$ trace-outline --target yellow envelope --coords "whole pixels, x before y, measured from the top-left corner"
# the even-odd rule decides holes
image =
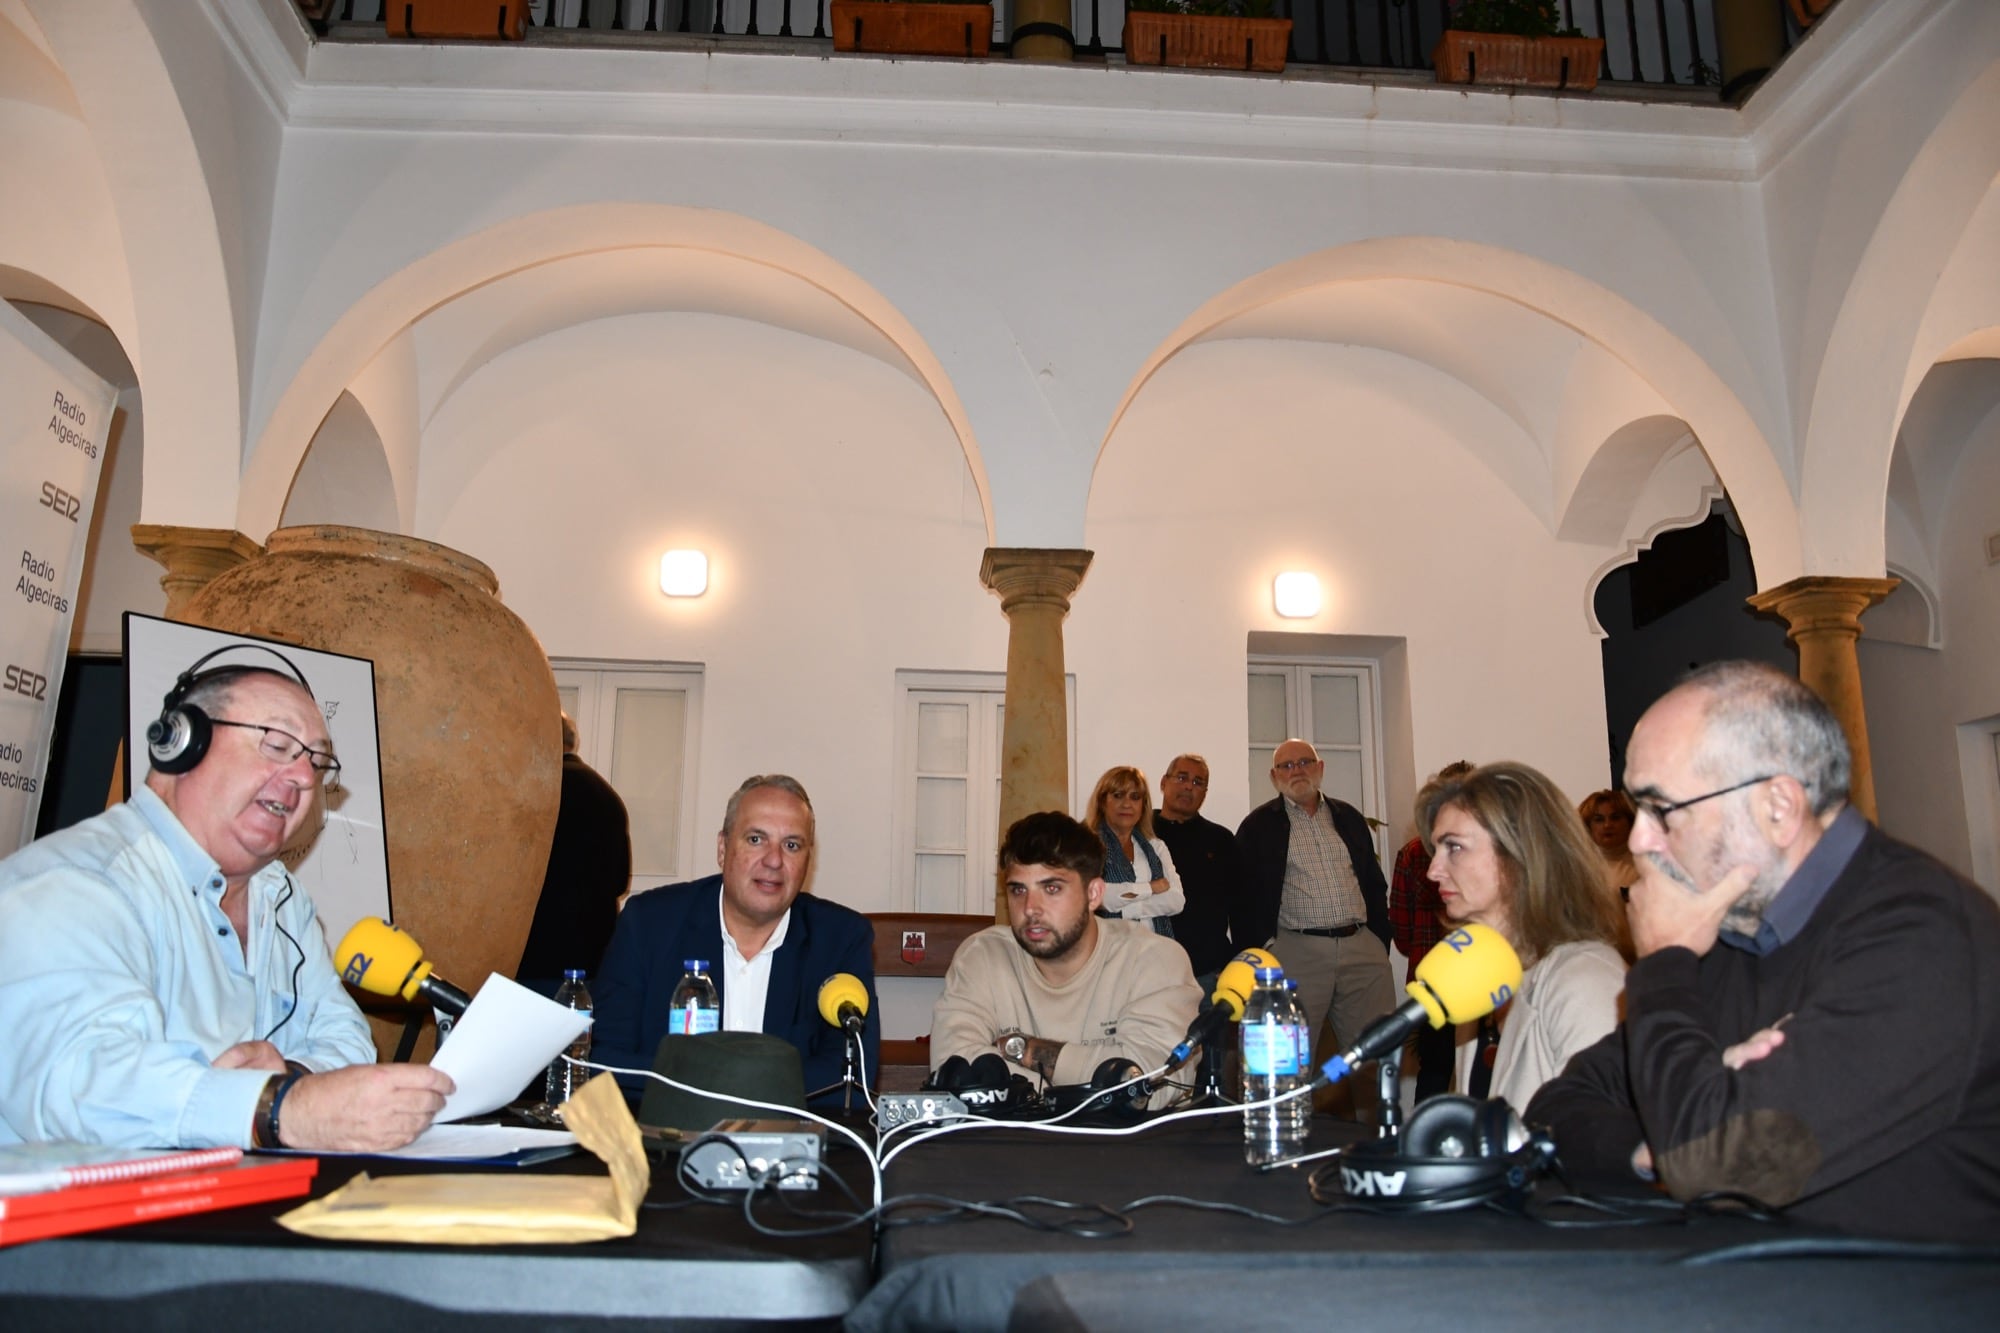
[[[458,1244],[575,1243],[631,1235],[651,1176],[639,1132],[612,1075],[603,1073],[586,1084],[565,1106],[565,1123],[583,1146],[610,1166],[610,1179],[578,1175],[525,1175],[517,1172],[405,1175],[376,1179],[362,1173],[331,1194],[279,1216],[278,1223],[295,1232],[324,1239]]]

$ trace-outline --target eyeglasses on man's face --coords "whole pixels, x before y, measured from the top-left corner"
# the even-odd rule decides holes
[[[1274,766],[1277,770],[1288,773],[1301,772],[1316,766],[1321,762],[1315,758],[1298,758],[1290,760],[1274,762]]]
[[[213,725],[260,732],[257,744],[260,754],[269,761],[280,764],[291,764],[304,754],[322,785],[331,785],[337,781],[341,766],[338,760],[330,753],[313,748],[291,733],[275,727],[216,718],[211,720]]]
[[[1205,776],[1198,776],[1186,771],[1176,771],[1168,776],[1166,781],[1178,783],[1199,789],[1207,789],[1209,785],[1209,779]]]
[[[1780,774],[1765,774],[1735,784],[1680,801],[1663,801],[1656,798],[1626,793],[1637,814],[1652,818],[1662,829],[1667,829],[1667,817],[1675,812],[1771,780]]]

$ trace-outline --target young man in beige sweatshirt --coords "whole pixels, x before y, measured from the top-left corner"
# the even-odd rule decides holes
[[[933,1069],[955,1055],[970,1061],[992,1051],[1049,1085],[1087,1083],[1103,1061],[1127,1059],[1147,1072],[1159,1068],[1197,1014],[1201,997],[1184,950],[1146,925],[1094,915],[1103,895],[1103,846],[1098,834],[1061,812],[1041,812],[1018,820],[1005,835],[1000,854],[1010,925],[991,927],[967,939],[958,949],[934,1011],[931,1039]]]

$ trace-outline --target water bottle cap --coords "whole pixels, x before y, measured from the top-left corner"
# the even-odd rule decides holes
[[[689,960],[684,960],[684,969],[688,971],[706,971],[709,965],[707,960],[691,959]]]
[[[579,969],[565,969],[563,975],[565,981],[581,981],[585,979],[586,975],[585,970]]]
[[[1258,967],[1255,971],[1255,979],[1258,984],[1275,984],[1284,980],[1284,975],[1282,967]]]

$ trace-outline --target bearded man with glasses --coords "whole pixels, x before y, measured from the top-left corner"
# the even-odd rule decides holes
[[[312,903],[278,861],[339,772],[319,705],[298,680],[268,669],[230,666],[182,678],[162,715],[181,729],[129,801],[23,848],[0,864],[0,1100],[0,1144],[66,1140],[130,1147],[285,1147],[325,1150],[382,1150],[403,1146],[427,1128],[453,1087],[449,1077],[424,1065],[377,1065],[369,1027],[335,972]]]
[[[1847,739],[1828,707],[1798,680],[1766,666],[1734,661],[1697,670],[1644,714],[1628,746],[1625,784],[1637,811],[1630,844],[1639,875],[1628,909],[1638,960],[1627,974],[1625,1022],[1539,1091],[1526,1117],[1552,1129],[1566,1169],[1586,1175],[1657,1179],[1680,1200],[1722,1190],[1751,1196],[1806,1222],[1877,1236],[1987,1242],[2000,1218],[2000,910],[1983,892],[1925,854],[1883,835],[1847,803],[1851,762]]]

